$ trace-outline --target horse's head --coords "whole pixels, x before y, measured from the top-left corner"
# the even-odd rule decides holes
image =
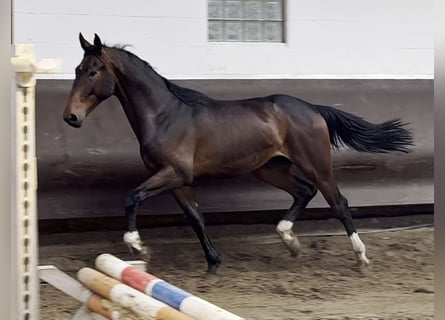
[[[115,86],[115,78],[107,60],[107,56],[104,52],[105,50],[99,37],[95,33],[94,44],[89,43],[80,32],[79,36],[80,44],[85,53],[82,62],[75,68],[75,79],[63,115],[64,120],[71,126],[78,128],[81,126],[83,119],[103,101],[114,94]]]

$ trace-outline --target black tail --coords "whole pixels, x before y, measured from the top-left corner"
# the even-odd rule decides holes
[[[406,153],[410,151],[408,147],[413,145],[413,137],[411,132],[404,128],[406,124],[397,119],[384,122],[380,124],[374,124],[367,121],[362,118],[329,106],[322,106],[316,105],[315,107],[325,120],[327,124],[329,132],[331,144],[337,148],[339,144],[348,146],[360,152],[379,153],[386,153],[392,151],[400,151]]]

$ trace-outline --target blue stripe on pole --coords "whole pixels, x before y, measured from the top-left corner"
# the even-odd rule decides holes
[[[159,281],[153,286],[152,291],[152,297],[167,304],[172,307],[179,310],[180,305],[185,298],[191,296],[191,294],[180,289],[164,281]]]

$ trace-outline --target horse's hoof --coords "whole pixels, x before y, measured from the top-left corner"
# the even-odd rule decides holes
[[[300,254],[301,253],[297,252],[290,250],[290,256],[294,258],[298,258]]]
[[[208,277],[209,276],[213,276],[211,277],[217,276],[217,272],[218,266],[216,265],[211,265],[213,266],[209,266],[206,273]]]
[[[135,252],[133,248],[130,244],[126,244],[128,248],[129,252],[131,255],[135,255]]]
[[[298,257],[300,254],[301,250],[301,246],[299,241],[297,237],[295,237],[290,241],[286,243],[286,244],[290,251],[291,252],[291,256],[296,257]]]
[[[147,247],[145,246],[143,246],[141,251],[139,253],[141,257],[142,260],[146,262],[149,262],[150,261],[150,257],[151,257],[150,253]]]
[[[149,262],[151,256],[147,247],[142,245],[141,250],[131,247],[133,246],[127,245],[130,253],[131,254],[134,256],[139,256],[141,260],[142,260],[145,262]]]
[[[371,261],[368,259],[364,253],[359,253],[361,254],[357,254],[357,264],[358,266],[362,266],[366,267],[371,265]]]
[[[222,260],[223,259],[219,256],[216,262],[208,263],[207,274],[207,275],[216,276],[217,274],[217,270],[221,264]]]
[[[140,238],[138,231],[133,231],[131,232],[126,232],[124,235],[123,239],[125,243],[128,247],[131,254],[136,255],[140,255],[143,259],[144,261],[148,261],[149,257],[149,253],[148,249]]]
[[[366,256],[365,252],[362,252],[357,255],[359,260],[361,261],[363,265],[367,266],[370,265],[370,261]]]

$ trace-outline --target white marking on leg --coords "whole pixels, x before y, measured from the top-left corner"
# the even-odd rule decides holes
[[[290,250],[292,254],[293,255],[297,256],[299,254],[300,250],[300,244],[297,237],[295,235],[292,230],[293,226],[293,222],[286,220],[281,220],[278,224],[276,228],[276,230],[282,239],[284,243]]]
[[[125,233],[123,239],[124,241],[130,249],[133,248],[137,250],[142,253],[147,249],[144,247],[142,242],[138,231],[129,231]]]
[[[359,236],[355,231],[349,238],[354,252],[357,256],[358,260],[363,264],[365,265],[369,265],[370,263],[369,259],[366,256],[366,248],[364,244],[361,240]]]

